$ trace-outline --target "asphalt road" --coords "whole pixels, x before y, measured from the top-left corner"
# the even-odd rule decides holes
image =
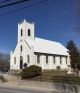
[[[37,89],[30,89],[26,88],[25,90],[25,88],[15,87],[9,87],[3,86],[5,87],[1,86],[0,87],[0,93],[80,93],[80,86],[76,87],[79,89],[76,91],[73,90],[76,88],[70,88],[70,86],[66,86],[66,90],[63,86],[61,88],[61,85],[59,85],[59,87],[58,85],[56,89],[59,90],[57,91],[53,90],[55,91],[50,91]],[[60,90],[62,90],[62,91],[58,91]],[[67,91],[67,89],[68,89],[68,90]]]
[[[31,89],[9,88],[9,87],[2,87],[0,86],[0,93],[62,93],[62,92],[51,91],[53,92],[47,91],[45,90],[44,92],[43,90],[30,90]],[[64,92],[63,93],[64,93]]]

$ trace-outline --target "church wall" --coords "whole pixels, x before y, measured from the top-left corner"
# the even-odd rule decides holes
[[[41,62],[42,58],[41,59],[42,56],[40,54],[40,62],[38,63],[36,59],[36,64],[37,66],[41,66],[42,68],[42,60]]]
[[[59,56],[55,56],[55,57],[56,69],[58,65],[59,67],[60,65],[60,57]]]
[[[10,54],[10,69],[13,69],[13,51],[11,51]]]
[[[61,69],[67,69],[68,68],[68,64],[66,62],[66,57],[65,56],[61,56],[49,55],[49,54],[45,55],[47,54],[42,54],[42,55],[38,53],[35,55],[35,65],[41,66],[43,70],[46,69],[57,69],[57,66],[60,66]],[[37,63],[37,55],[40,55],[40,63]],[[48,63],[46,63],[46,57],[47,55],[48,55]],[[54,61],[55,61],[55,62],[54,63]]]
[[[61,57],[62,64],[61,62],[62,65],[61,66],[62,70],[63,69],[67,68],[67,61],[66,57]]]
[[[70,67],[71,64],[70,61],[71,63],[70,56],[71,55],[68,55],[67,59],[67,63]]]
[[[41,55],[41,66],[43,70],[45,66],[45,65],[44,61],[45,57],[44,55]]]
[[[44,69],[50,69],[49,66],[49,56],[48,59],[48,63],[46,63],[46,55],[44,55]]]
[[[13,53],[11,55],[11,62],[10,60],[11,65],[11,69],[20,69],[20,56],[24,57],[23,58],[23,66],[25,62],[26,64],[27,62],[27,66],[33,65],[34,63],[34,52],[33,48],[29,48],[26,43],[26,42],[23,41],[23,42],[17,44],[17,46]],[[30,62],[28,64],[27,59],[27,55],[31,56],[30,57]],[[14,57],[16,57],[16,64],[14,64]],[[20,47],[22,44],[22,51],[20,51]],[[26,51],[28,52],[25,52]]]
[[[54,54],[52,57],[53,61],[52,59],[53,63],[52,64],[52,69],[56,69],[56,62]]]
[[[10,63],[11,65],[11,69],[19,69],[19,56],[20,52],[19,54],[19,48],[17,47],[19,47],[18,43],[15,49],[11,54],[11,59]],[[16,64],[14,64],[14,57],[16,57]]]
[[[20,54],[21,57],[22,55],[23,59],[23,64],[26,63],[27,63],[27,66],[33,65],[34,63],[34,51],[33,47],[29,47],[26,43],[25,40],[22,45],[23,45],[23,50]],[[29,54],[29,61],[28,63],[28,58],[27,57]],[[25,52],[26,51],[28,52]]]
[[[48,68],[53,69],[53,57],[51,56],[49,56],[49,65],[50,67]]]
[[[20,64],[20,56],[24,57],[23,58],[23,64],[26,63],[27,63],[27,66],[34,65],[41,66],[43,70],[44,69],[56,69],[58,65],[59,66],[60,66],[61,69],[64,69],[68,67],[66,63],[66,57],[62,56],[64,57],[61,56],[61,62],[63,63],[60,63],[60,56],[50,55],[48,54],[47,53],[48,57],[48,63],[46,63],[46,54],[41,54],[40,55],[40,63],[37,63],[37,55],[34,55],[34,49],[33,48],[29,49],[29,48],[24,41],[23,46],[24,44],[23,49],[23,51],[22,52],[18,52],[20,51],[19,48],[20,50],[20,45],[23,43],[18,44],[14,52],[11,57],[12,63],[11,61],[11,65],[14,65],[10,67],[13,69],[19,69],[20,67],[19,68]],[[30,61],[28,64],[27,59],[27,55],[31,56],[30,57]],[[16,64],[14,64],[14,57],[16,57]],[[67,57],[67,62],[69,60]],[[55,58],[53,57],[55,56]],[[25,52],[26,51],[28,52]]]

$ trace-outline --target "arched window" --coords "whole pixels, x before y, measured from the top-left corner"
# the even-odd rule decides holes
[[[23,67],[23,58],[24,57],[20,56],[20,69],[24,68]]]
[[[22,52],[22,44],[21,47],[20,46],[21,50],[20,48],[21,51]]]
[[[16,57],[14,57],[14,64],[16,64]]]
[[[67,56],[66,58],[66,65],[67,63]]]
[[[27,60],[28,64],[30,61],[30,57],[31,56],[27,55]]]
[[[23,30],[21,28],[21,36],[23,36]]]
[[[31,34],[31,32],[29,28],[28,30],[28,36],[32,35]]]
[[[53,56],[53,62],[55,65],[55,56]]]
[[[60,57],[60,64],[62,64],[62,57]]]
[[[46,56],[46,64],[48,64],[48,56]]]
[[[38,53],[37,58],[37,63],[40,63],[40,55]]]

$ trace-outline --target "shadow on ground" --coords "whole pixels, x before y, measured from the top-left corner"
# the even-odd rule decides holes
[[[55,84],[53,85],[58,91],[59,89],[61,93],[80,93],[79,89],[78,91],[78,86],[73,84]],[[53,91],[53,93],[54,93],[54,92]]]

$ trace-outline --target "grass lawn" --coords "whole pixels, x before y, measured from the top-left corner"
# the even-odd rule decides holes
[[[79,84],[80,86],[80,77],[69,75],[67,75],[67,71],[59,71],[56,70],[52,71],[47,71],[41,72],[43,73],[39,76],[37,76],[33,78],[29,79],[29,80],[38,81],[48,82],[61,83],[74,84]]]
[[[67,74],[67,71],[62,71],[54,70],[52,71],[43,71],[41,75],[40,76],[36,76],[36,77],[30,79],[30,80],[39,81],[50,82],[54,79],[53,78],[55,75],[64,76]]]

